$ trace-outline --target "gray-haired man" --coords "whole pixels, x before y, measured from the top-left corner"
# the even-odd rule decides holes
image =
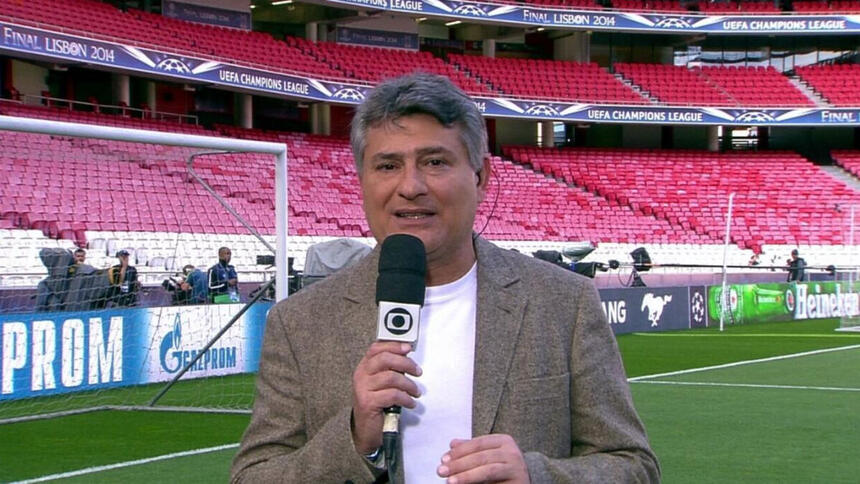
[[[584,277],[495,246],[472,233],[477,207],[485,197],[491,172],[484,123],[473,102],[445,78],[418,73],[381,84],[356,111],[351,137],[366,217],[377,242],[396,232],[419,236],[427,250],[427,287],[419,340],[413,352],[409,345],[376,341],[375,285],[379,248],[362,261],[276,305],[269,314],[260,366],[253,417],[233,465],[234,482],[368,482],[384,478],[384,462],[378,461],[384,407],[402,406],[402,465],[396,479],[410,483],[533,482],[658,482],[660,470],[633,406],[613,335],[604,318],[595,288]]]

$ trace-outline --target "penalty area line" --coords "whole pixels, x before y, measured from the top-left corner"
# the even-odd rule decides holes
[[[692,382],[672,381],[650,380],[639,380],[632,383],[690,386],[705,386],[728,387],[753,388],[762,389],[785,389],[808,390],[847,392],[860,392],[860,388],[842,387],[808,386],[788,385],[766,384],[723,383],[719,382]]]
[[[51,480],[67,478],[90,474],[150,463],[177,458],[202,454],[235,448],[239,446],[238,442],[233,444],[227,444],[213,447],[197,449],[158,456],[113,464],[86,468],[74,471],[48,475],[26,480],[16,481],[9,484],[25,484],[43,482]]]
[[[822,349],[798,353],[750,360],[746,360],[723,364],[682,370],[664,373],[640,376],[638,377],[628,378],[628,382],[638,382],[640,381],[705,371],[728,368],[752,364],[769,362],[814,355],[838,351],[858,349],[860,345],[851,345],[847,346]]]

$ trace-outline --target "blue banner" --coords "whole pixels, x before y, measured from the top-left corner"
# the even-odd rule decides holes
[[[229,27],[246,30],[251,30],[251,16],[250,12],[246,12],[223,9],[179,2],[171,0],[162,0],[162,14],[167,17],[176,18],[181,20]]]
[[[197,355],[242,306],[240,305],[208,305],[155,308],[24,314],[0,316],[0,401],[168,381]],[[255,372],[258,366],[265,318],[271,303],[258,303],[251,307],[184,375],[185,379]]]
[[[326,0],[326,2],[385,10],[395,12],[411,13],[453,19],[544,27],[658,33],[694,33],[747,35],[751,33],[766,34],[819,34],[855,33],[860,31],[860,15],[719,15],[711,16],[695,13],[646,12],[641,13],[579,9],[547,8],[529,5],[503,5],[469,1],[437,0]]]
[[[351,28],[347,27],[337,27],[336,32],[336,39],[338,43],[343,43],[360,45],[418,50],[419,44],[418,34],[383,31]]]
[[[272,95],[298,99],[346,104],[360,104],[372,87],[354,82],[337,82],[312,79],[300,73],[291,75],[147,49],[84,38],[27,27],[0,23],[0,51],[53,62],[68,62],[109,67],[117,70],[142,73],[181,82],[199,82],[251,93]],[[791,126],[860,126],[860,108],[745,108],[723,107],[702,108],[658,105],[621,105],[576,103],[475,96],[475,103],[485,116],[575,122],[682,125]]]
[[[690,289],[686,287],[664,287],[658,288],[637,287],[633,288],[605,288],[599,290],[602,306],[608,322],[614,333],[618,334],[634,332],[648,332],[687,329],[691,327],[690,298]],[[704,312],[704,304],[701,310]]]

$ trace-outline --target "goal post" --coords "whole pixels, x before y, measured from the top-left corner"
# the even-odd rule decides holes
[[[276,252],[275,256],[276,268],[276,300],[287,298],[288,279],[287,264],[287,228],[288,222],[287,199],[287,144],[251,140],[193,135],[107,126],[80,124],[58,121],[13,117],[0,115],[0,130],[52,135],[103,139],[107,140],[157,144],[209,150],[218,150],[230,152],[247,152],[268,154],[276,156],[275,173],[275,200]]]
[[[89,243],[86,263],[100,284],[110,284],[115,254],[149,250],[149,262],[160,259],[160,265],[136,261],[141,303],[123,303],[125,287],[81,285],[72,292],[70,280],[88,277],[59,263],[55,281],[65,279],[60,305],[40,304],[36,282],[50,281],[55,275],[44,257],[41,262],[49,270],[16,275],[15,266],[4,267],[0,277],[3,304],[0,308],[0,423],[105,408],[145,408],[170,379],[182,380],[160,400],[158,409],[249,411],[253,394],[253,374],[258,362],[265,315],[270,305],[259,300],[283,300],[288,294],[288,193],[287,144],[217,136],[222,130],[205,130],[197,126],[179,125],[174,132],[149,130],[147,123],[118,122],[131,128],[0,115],[0,137],[9,144],[0,156],[0,165],[9,175],[6,185],[18,184],[15,199],[5,204],[30,215],[1,230],[2,234],[28,246],[25,258],[39,264],[36,253],[60,254],[65,264],[75,248],[70,239],[33,222],[42,214],[36,203],[60,209],[52,214],[55,226],[86,212],[77,223],[88,228],[77,244]],[[193,272],[209,287],[207,271],[219,246],[231,246],[243,290],[241,299],[219,300],[211,291],[198,300],[168,301],[179,292],[168,283],[176,278],[190,283]],[[221,169],[254,182],[255,191],[209,183]],[[79,181],[80,193],[67,191],[69,180]],[[113,210],[128,211],[128,220],[113,217]],[[79,196],[96,203],[89,212]],[[4,254],[4,261],[15,261],[16,254]],[[24,284],[10,284],[9,274]],[[274,264],[268,254],[274,245]],[[228,162],[216,158],[226,154]],[[270,293],[273,272],[275,287]]]

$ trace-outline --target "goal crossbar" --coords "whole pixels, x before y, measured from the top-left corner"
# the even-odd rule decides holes
[[[287,200],[287,144],[260,141],[165,132],[85,124],[7,116],[0,115],[0,130],[75,137],[155,144],[234,152],[247,152],[267,154],[276,156],[275,171],[276,287],[276,300],[286,299],[288,289],[287,246],[287,225],[288,221]]]

